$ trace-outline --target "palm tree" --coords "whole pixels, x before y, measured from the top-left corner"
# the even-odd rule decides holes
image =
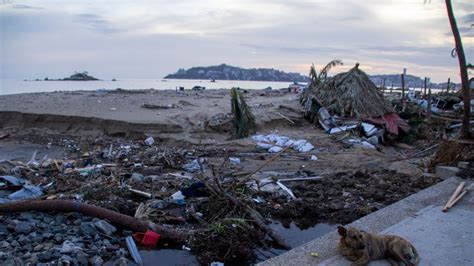
[[[463,100],[464,106],[464,115],[462,121],[461,133],[461,137],[466,139],[471,137],[470,130],[470,87],[468,77],[466,60],[462,42],[460,34],[457,25],[452,6],[451,0],[445,0],[447,12],[455,42],[455,52],[458,58],[461,77],[462,89]]]

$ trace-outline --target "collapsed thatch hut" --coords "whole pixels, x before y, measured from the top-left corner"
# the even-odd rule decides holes
[[[394,111],[389,101],[384,98],[383,94],[369,78],[368,75],[358,68],[359,64],[357,64],[352,69],[347,72],[338,74],[321,83],[312,83],[302,96],[302,104],[305,106],[305,110],[308,115],[314,114],[315,116],[320,107],[325,107],[331,114],[338,115],[343,117],[347,116],[360,118],[379,117]]]

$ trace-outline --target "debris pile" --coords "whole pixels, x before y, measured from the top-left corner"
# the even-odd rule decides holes
[[[359,126],[361,120],[367,122],[362,125],[367,137],[376,136],[380,138],[387,134],[391,135],[394,139],[403,133],[407,133],[410,128],[408,124],[396,114],[394,109],[389,101],[384,96],[382,92],[370,80],[367,74],[359,69],[359,63],[349,71],[338,74],[333,77],[327,78],[321,81],[317,78],[312,78],[312,82],[309,87],[301,96],[301,102],[304,107],[306,118],[313,122],[318,122],[329,134],[333,134],[355,129]],[[379,143],[374,140],[373,143]]]
[[[286,148],[290,147],[296,151],[301,152],[308,152],[314,149],[314,146],[306,140],[293,140],[288,137],[275,134],[271,134],[267,135],[256,135],[252,136],[253,140],[257,141],[256,147],[259,149],[266,150],[270,153],[275,153],[280,152]]]

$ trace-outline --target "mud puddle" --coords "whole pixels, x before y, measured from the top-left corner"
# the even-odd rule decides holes
[[[285,242],[293,248],[301,245],[311,241],[324,235],[330,232],[336,228],[339,224],[330,224],[322,223],[303,229],[298,228],[295,223],[285,224],[285,225],[278,221],[272,221],[271,228],[285,240]],[[288,250],[275,249],[265,250],[260,249],[256,251],[257,257],[257,261],[263,261],[268,259],[280,255]]]

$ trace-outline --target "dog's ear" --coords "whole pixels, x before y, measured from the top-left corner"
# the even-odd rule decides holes
[[[338,231],[339,235],[345,237],[347,232],[347,229],[346,228],[342,226],[338,226],[337,229],[338,227]]]

